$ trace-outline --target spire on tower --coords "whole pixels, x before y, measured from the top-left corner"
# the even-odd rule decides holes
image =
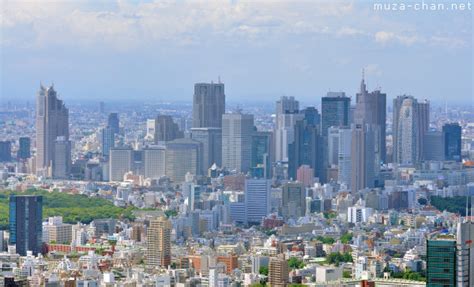
[[[360,89],[361,94],[365,94],[367,92],[366,88],[365,79],[365,70],[363,67],[362,72],[362,77]]]

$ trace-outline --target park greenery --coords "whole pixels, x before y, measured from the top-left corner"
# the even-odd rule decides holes
[[[436,207],[438,210],[443,211],[447,210],[449,212],[461,214],[463,216],[465,216],[466,210],[466,197],[460,196],[451,197],[431,196],[430,198],[430,202],[432,206]],[[468,204],[468,208],[470,208],[470,204]]]
[[[326,262],[330,264],[334,264],[337,266],[339,266],[341,262],[352,262],[353,260],[352,255],[348,252],[342,253],[336,252],[332,252],[334,253],[331,253],[326,256]]]
[[[325,244],[333,244],[335,243],[335,239],[331,237],[329,237],[317,236],[316,239],[322,243]]]
[[[268,276],[269,272],[269,270],[267,266],[261,266],[259,269],[259,274],[263,275]]]
[[[391,277],[399,279],[413,280],[416,281],[426,281],[426,278],[424,274],[417,272],[416,272],[409,270],[405,270],[407,271],[399,272],[395,272],[397,273],[391,272]]]
[[[353,237],[352,233],[344,233],[340,238],[341,243],[345,244],[349,244],[351,241]]]
[[[288,266],[293,269],[300,269],[304,267],[305,265],[303,261],[303,260],[300,259],[295,257],[292,257],[288,259]]]
[[[106,218],[129,219],[133,219],[132,208],[123,208],[114,206],[113,203],[105,199],[96,197],[89,197],[86,195],[73,194],[58,192],[50,192],[43,190],[32,189],[24,192],[0,191],[0,229],[8,229],[9,207],[9,199],[10,195],[39,195],[43,196],[43,218],[54,216],[62,216],[64,222],[74,224],[78,222],[87,224],[95,219]]]

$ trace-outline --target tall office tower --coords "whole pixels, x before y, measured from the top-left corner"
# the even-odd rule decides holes
[[[438,131],[429,131],[424,134],[423,141],[424,145],[422,157],[423,161],[444,161],[444,143],[443,136],[442,132]]]
[[[45,89],[42,85],[37,95],[36,110],[36,170],[38,174],[48,175],[52,164],[55,144],[54,143],[57,138],[63,136],[67,141],[69,138],[69,113],[62,100],[59,100],[53,86]]]
[[[457,286],[467,287],[474,286],[474,249],[473,245],[474,235],[474,222],[470,221],[466,221],[457,223],[457,234],[456,238],[457,250]]]
[[[223,115],[222,120],[222,166],[232,171],[247,173],[250,170],[252,157],[251,151],[252,147],[252,137],[254,130],[254,119],[253,115],[239,113],[227,113]]]
[[[123,181],[124,174],[132,170],[133,160],[133,150],[128,147],[123,147],[119,148],[110,148],[109,173],[109,181]]]
[[[256,172],[252,175],[260,174],[258,177],[271,178],[272,169],[271,165],[273,161],[273,133],[264,131],[255,131],[252,136],[252,155],[251,168],[255,171],[259,170],[262,173]]]
[[[218,128],[222,128],[222,117],[225,112],[225,99],[224,84],[219,82],[220,83],[198,83],[194,85],[193,108],[193,128],[207,128],[211,127]]]
[[[156,119],[147,119],[146,126],[146,138],[154,141],[156,126]]]
[[[115,134],[112,128],[110,127],[106,127],[101,130],[101,148],[102,156],[106,158],[108,158],[110,154],[110,149],[115,147]]]
[[[20,137],[19,140],[19,148],[17,154],[17,158],[20,159],[27,159],[31,157],[31,141],[29,137]]]
[[[374,147],[376,139],[374,130],[372,125],[355,124],[352,126],[351,151],[351,190],[353,193],[357,192],[361,189],[368,187],[374,187],[375,183],[375,164],[376,162],[374,152],[375,148]]]
[[[52,165],[52,177],[56,179],[67,179],[70,177],[71,163],[71,142],[62,136],[58,137],[54,143],[54,151]]]
[[[155,131],[154,140],[155,144],[165,141],[171,141],[180,138],[184,138],[183,132],[179,131],[179,126],[174,122],[172,117],[168,115],[158,115],[155,121]]]
[[[166,163],[165,158],[166,151],[164,147],[158,147],[156,148],[147,148],[143,150],[144,154],[144,174],[145,178],[158,179],[166,174],[165,163]]]
[[[293,97],[288,97],[284,96],[276,102],[276,109],[275,130],[274,134],[275,138],[275,161],[279,161],[288,162],[288,145],[292,143],[294,139],[294,128],[296,121],[303,119],[304,115],[299,113],[299,102]]]
[[[456,161],[461,162],[462,157],[461,156],[461,141],[462,131],[461,126],[457,123],[450,123],[443,125],[442,130],[444,142],[444,154],[445,160]]]
[[[302,165],[309,165],[315,172],[314,176],[319,178],[322,182],[324,179],[322,156],[322,140],[319,131],[319,125],[315,125],[312,117],[306,117],[296,122],[294,128],[294,140],[288,147],[288,173],[291,178],[296,178],[296,170]]]
[[[349,116],[350,102],[350,98],[346,96],[344,92],[328,92],[326,97],[322,97],[321,109],[322,117],[322,136],[327,136],[329,127],[334,126],[332,127],[348,126],[350,125]]]
[[[327,134],[327,138],[328,164],[329,167],[338,165],[339,149],[339,127],[332,126],[328,129]]]
[[[396,148],[395,161],[400,164],[412,166],[418,164],[420,160],[420,149],[419,143],[421,136],[419,133],[419,123],[420,125],[417,100],[412,97],[405,97],[402,102],[398,113],[396,141]]]
[[[270,257],[269,266],[269,273],[268,282],[270,286],[275,287],[284,287],[288,285],[289,279],[289,270],[287,261],[285,259],[284,255],[281,254],[277,257]]]
[[[185,177],[188,172],[194,175],[202,175],[202,145],[200,142],[190,139],[178,139],[166,143],[165,162],[165,173],[173,182],[178,183],[185,181]]]
[[[430,111],[430,106],[428,101],[418,102],[418,100],[411,96],[403,95],[393,99],[393,119],[392,123],[393,145],[393,160],[395,163],[411,165],[419,163],[423,157],[424,152],[423,148],[430,148],[424,143],[425,135],[429,131]],[[402,126],[407,127],[410,121],[414,121],[412,124],[413,133],[413,138],[408,138],[410,133],[406,129],[402,130]],[[416,148],[412,149],[410,155],[406,155],[407,151],[406,148],[411,148],[411,144],[415,144]],[[401,157],[405,154],[405,161],[408,160],[408,162],[404,162]],[[403,148],[402,145],[406,145]]]
[[[111,128],[114,134],[119,134],[120,132],[119,116],[118,113],[110,113],[108,116],[108,122],[107,126]]]
[[[203,162],[202,171],[204,172],[208,170],[213,164],[220,166],[222,165],[222,128],[191,128],[191,138],[196,141],[200,142],[202,145],[202,164]]]
[[[0,141],[0,162],[7,162],[11,161],[12,157],[11,156],[11,142],[9,141]]]
[[[146,253],[146,263],[151,266],[168,267],[171,263],[171,232],[172,228],[170,220],[169,222],[165,217],[161,217],[156,219],[152,219],[147,230],[147,239],[146,244],[147,248]]]
[[[342,184],[343,182],[347,187],[351,187],[351,182],[352,162],[351,157],[352,159],[352,129],[348,127],[339,127],[339,136],[338,159],[338,182]]]
[[[372,129],[375,131],[374,135],[376,138],[374,147],[374,151],[377,162],[386,162],[386,94],[378,90],[369,93],[367,90],[364,77],[361,82],[360,92],[356,96],[356,105],[354,113],[354,123],[359,124],[365,124],[372,125]]]
[[[306,214],[306,190],[303,183],[297,182],[288,182],[282,185],[282,216],[286,219],[292,218],[294,219],[298,219]]]
[[[42,208],[43,200],[42,196],[22,195],[24,196],[11,195],[9,203],[9,220],[10,244],[16,246],[16,252],[22,256],[26,256],[27,251],[32,251],[34,255],[36,255],[41,252],[42,242]]]
[[[423,155],[423,150],[426,146],[424,143],[424,139],[425,139],[424,135],[429,131],[430,117],[430,105],[429,101],[426,99],[422,101],[418,101],[418,116],[419,122],[418,126],[419,144],[420,161],[422,159]]]
[[[270,212],[271,204],[270,206],[271,188],[271,180],[263,179],[245,179],[245,208],[246,218],[247,224],[252,225],[259,225],[264,217],[266,217]]]
[[[456,241],[447,239],[434,239],[430,240],[427,240],[427,252],[426,265],[427,263],[426,280],[427,286],[456,286],[457,279],[456,268]]]

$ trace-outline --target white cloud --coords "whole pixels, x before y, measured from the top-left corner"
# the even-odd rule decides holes
[[[361,9],[354,2],[328,1],[317,2],[263,1],[237,1],[233,2],[221,1],[172,1],[132,2],[121,0],[116,2],[76,1],[32,1],[3,1],[1,13],[2,44],[20,47],[46,47],[50,45],[63,45],[89,47],[106,46],[114,49],[125,50],[146,45],[194,45],[214,39],[231,43],[264,44],[268,39],[277,38],[284,40],[289,36],[307,36],[329,35],[337,38],[354,37],[361,37],[381,45],[398,44],[409,46],[428,42],[437,45],[462,46],[461,40],[455,41],[443,36],[430,37],[426,35],[422,37],[415,31],[399,31],[394,27],[390,29],[388,24],[381,28],[380,19],[376,17],[364,17],[364,24],[350,24],[350,19],[359,16]]]

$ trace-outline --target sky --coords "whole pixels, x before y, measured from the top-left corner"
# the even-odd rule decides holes
[[[389,102],[397,95],[408,94],[435,102],[474,103],[473,78],[472,11],[375,11],[373,1],[189,1],[134,1],[112,0],[16,1],[2,0],[0,6],[0,100],[33,100],[40,84],[48,85],[52,83],[65,101],[141,101],[148,102],[171,101],[192,101],[194,83],[220,80],[225,84],[227,101],[231,102],[274,101],[283,95],[294,96],[303,102],[316,103],[329,91],[343,91],[353,98],[359,87],[363,68],[369,90],[379,88],[388,94]],[[390,1],[380,0],[393,4],[409,3],[398,0]]]

